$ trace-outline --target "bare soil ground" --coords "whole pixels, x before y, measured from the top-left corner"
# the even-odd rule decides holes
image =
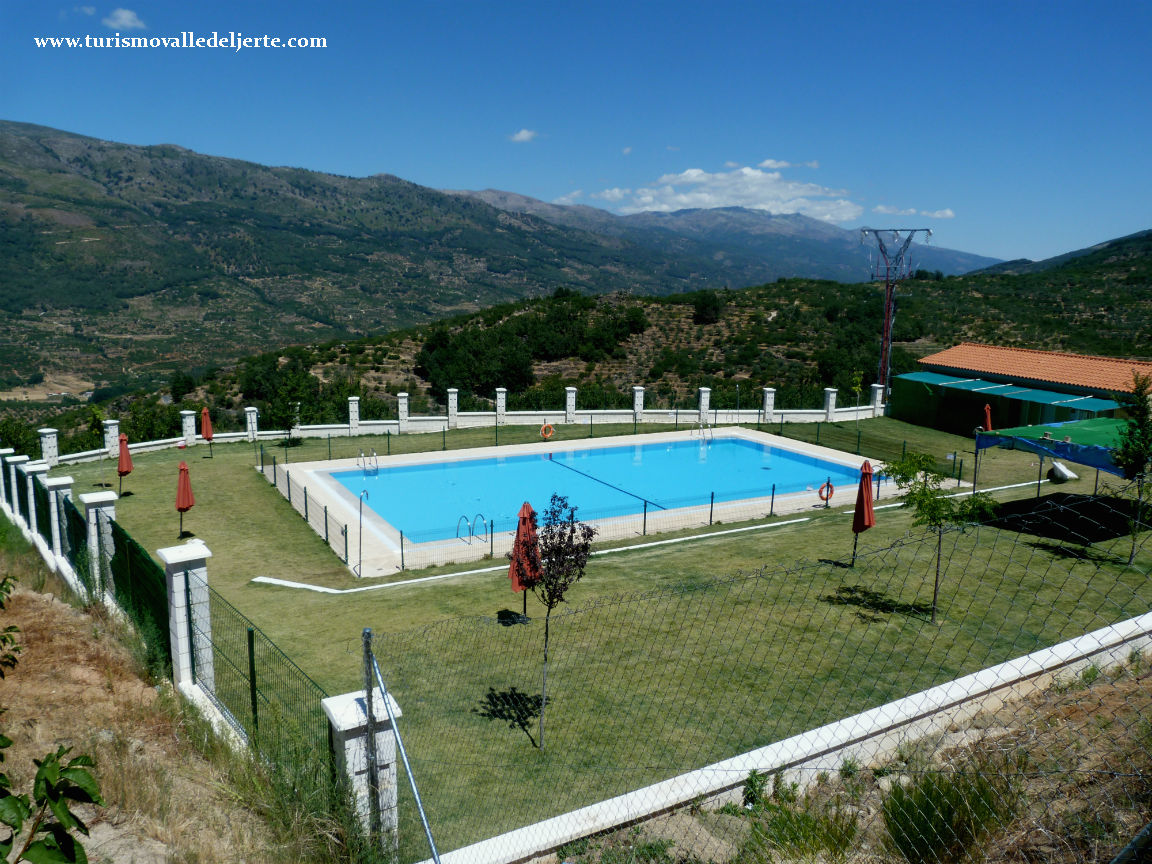
[[[23,648],[17,665],[0,682],[0,727],[14,741],[4,765],[17,791],[28,791],[36,769],[32,761],[62,745],[74,748],[72,754],[89,753],[96,759],[95,773],[107,806],[82,808],[81,815],[90,827],[90,838],[81,838],[90,861],[111,864],[157,864],[164,862],[251,862],[270,860],[274,846],[263,823],[237,803],[220,771],[199,756],[194,741],[207,731],[183,715],[168,685],[153,686],[139,674],[139,666],[120,641],[117,622],[74,609],[51,594],[18,588],[1,614],[4,625],[18,625]]]

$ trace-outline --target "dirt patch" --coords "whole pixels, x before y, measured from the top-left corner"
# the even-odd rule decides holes
[[[264,825],[235,804],[219,771],[200,757],[190,743],[194,731],[186,723],[167,684],[156,686],[141,678],[136,662],[121,642],[118,622],[77,610],[51,595],[18,588],[1,614],[4,626],[18,625],[23,646],[18,663],[0,683],[0,725],[14,743],[6,752],[5,767],[17,790],[28,791],[36,769],[32,761],[61,746],[92,755],[106,806],[79,809],[92,834],[81,840],[92,862],[148,864],[170,861],[229,862],[270,860],[262,850],[272,849]]]
[[[44,381],[36,385],[23,386],[0,392],[0,400],[29,401],[40,402],[57,401],[65,395],[80,398],[81,394],[91,391],[95,386],[94,382],[63,372],[48,373]]]

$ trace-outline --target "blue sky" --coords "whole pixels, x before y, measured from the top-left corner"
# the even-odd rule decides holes
[[[847,227],[931,227],[936,245],[1005,258],[1042,258],[1152,227],[1152,2],[851,3],[827,2],[477,2],[208,2],[0,0],[0,116],[132,144],[176,143],[199,152],[355,176],[388,173],[434,188],[507,190],[562,203],[582,203],[622,212],[736,205],[811,215]],[[177,37],[182,33],[324,37],[326,49],[37,48],[34,36]]]

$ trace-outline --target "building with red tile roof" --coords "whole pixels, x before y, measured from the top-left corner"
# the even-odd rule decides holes
[[[1106,396],[1112,394],[1132,392],[1133,372],[1152,377],[1152,362],[1136,361],[1126,359],[986,345],[965,342],[943,351],[918,359],[922,369],[947,375],[981,378],[1002,383],[1026,384],[1069,392]]]

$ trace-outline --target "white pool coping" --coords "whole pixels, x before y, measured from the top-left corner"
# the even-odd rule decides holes
[[[403,569],[502,558],[511,547],[513,532],[507,531],[469,540],[453,539],[414,543],[405,537],[402,556],[400,531],[372,510],[370,499],[364,505],[361,522],[361,499],[330,476],[335,472],[361,469],[359,458],[293,463],[290,467],[293,482],[306,487],[314,505],[327,507],[330,515],[348,526],[348,569],[364,578],[388,577]],[[640,513],[588,521],[597,528],[597,541],[619,540],[709,524],[710,510],[713,524],[766,518],[771,508],[774,515],[790,515],[825,508],[815,489],[803,492],[761,497],[685,507],[648,513],[645,521]],[[376,457],[381,468],[533,455],[645,444],[699,440],[702,432],[693,430],[484,447],[460,450],[441,450]],[[857,471],[866,457],[738,426],[705,431],[709,439],[741,439],[828,461]],[[856,485],[836,492],[829,504],[836,508],[855,502]],[[881,463],[871,460],[874,469]]]

